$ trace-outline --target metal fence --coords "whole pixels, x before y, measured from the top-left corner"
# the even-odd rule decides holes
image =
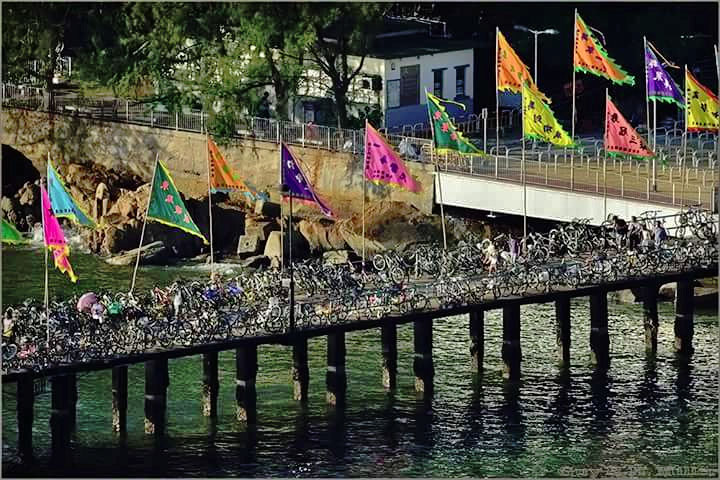
[[[646,200],[663,204],[700,203],[708,208],[715,209],[717,188],[717,135],[705,133],[687,135],[675,125],[671,130],[658,128],[658,159],[652,173],[647,162],[609,158],[604,162],[603,140],[591,136],[577,139],[580,146],[574,153],[569,150],[527,141],[526,146],[526,181],[547,187],[597,193],[605,191],[605,179],[609,196]],[[517,182],[521,181],[520,169],[521,141],[504,139],[502,145],[496,147],[495,139],[487,137],[487,125],[495,126],[486,109],[481,116],[471,114],[456,120],[459,129],[467,133],[483,131],[483,145],[489,156],[433,156],[431,134],[425,124],[405,125],[398,134],[381,129],[388,141],[407,160],[428,163],[437,161],[441,169]],[[119,99],[93,99],[62,96],[55,98],[52,111],[56,113],[182,131],[205,133],[208,123],[208,113],[198,110],[171,112],[151,104]],[[364,131],[263,118],[238,116],[234,122],[234,135],[239,138],[293,144],[305,147],[356,154],[364,154]],[[43,90],[33,87],[2,84],[2,107],[43,109]],[[519,121],[515,111],[501,111],[501,128],[510,128]]]

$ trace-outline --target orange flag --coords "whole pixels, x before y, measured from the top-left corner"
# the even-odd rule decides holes
[[[213,191],[218,191],[239,190],[253,195],[256,193],[250,188],[238,177],[235,174],[227,163],[217,146],[211,138],[208,139],[210,178],[211,187]]]
[[[654,152],[648,148],[646,143],[619,111],[609,97],[606,100],[606,127],[604,139],[605,150],[612,155],[625,155],[639,157],[650,157],[654,156]]]
[[[606,78],[616,83],[634,85],[634,77],[627,74],[607,53],[600,42],[596,39],[591,30],[576,12],[575,19],[575,28],[574,67],[575,71],[589,73]]]
[[[547,103],[551,103],[550,99],[540,92],[529,72],[528,68],[521,60],[502,34],[498,28],[497,33],[497,39],[498,47],[496,64],[497,72],[497,89],[501,91],[510,91],[514,93],[521,93],[522,86],[523,82],[527,82],[531,90],[540,96]]]

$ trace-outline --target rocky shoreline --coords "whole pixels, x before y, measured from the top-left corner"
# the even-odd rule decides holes
[[[55,166],[64,180],[67,188],[83,209],[98,221],[97,229],[76,228],[84,248],[114,264],[126,264],[137,252],[150,186],[135,175],[115,172],[101,167],[72,163]],[[212,196],[214,254],[216,258],[253,267],[265,266],[279,263],[281,248],[281,231],[289,228],[286,205],[284,209],[284,226],[280,224],[280,204],[258,200],[253,203],[243,197],[219,193]],[[386,200],[368,203],[366,210],[365,247],[368,254],[421,242],[442,242],[442,227],[439,215],[425,215],[411,205]],[[313,209],[300,205],[293,214],[293,257],[297,259],[322,256],[327,253],[336,260],[362,254],[362,216],[357,214],[346,218],[328,219]],[[4,182],[0,208],[4,217],[26,232],[36,228],[40,218],[40,173],[27,158],[16,152],[3,159],[3,170],[13,172],[11,181]],[[209,254],[209,249],[202,240],[177,229],[150,221],[145,231],[143,263],[168,264],[180,259],[187,259]],[[448,217],[446,221],[448,241],[452,244],[469,230],[486,237],[511,230],[518,234],[517,227],[489,223],[485,220]],[[184,198],[185,205],[201,231],[208,232],[210,223],[208,204],[206,198]],[[67,220],[61,218],[61,223],[70,226]],[[286,244],[290,235],[285,235]]]

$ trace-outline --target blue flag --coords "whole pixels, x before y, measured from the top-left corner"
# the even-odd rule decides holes
[[[68,218],[79,225],[95,228],[95,222],[80,208],[67,191],[59,175],[48,160],[47,175],[47,187],[53,214],[57,217],[63,217]]]
[[[294,198],[298,198],[308,203],[313,203],[317,205],[324,215],[332,218],[333,212],[318,198],[299,165],[297,161],[286,145],[281,143],[282,177],[283,182],[288,188]]]

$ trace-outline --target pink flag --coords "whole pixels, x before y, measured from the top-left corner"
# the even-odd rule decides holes
[[[365,140],[365,174],[368,179],[375,183],[383,183],[398,186],[413,192],[419,191],[419,186],[414,180],[401,159],[385,141],[379,133],[366,121]]]
[[[55,266],[62,272],[68,274],[72,282],[77,282],[77,277],[74,273],[69,261],[69,247],[66,242],[63,232],[56,217],[52,213],[50,200],[47,192],[44,186],[41,186],[41,196],[45,246],[50,249],[53,255]]]

